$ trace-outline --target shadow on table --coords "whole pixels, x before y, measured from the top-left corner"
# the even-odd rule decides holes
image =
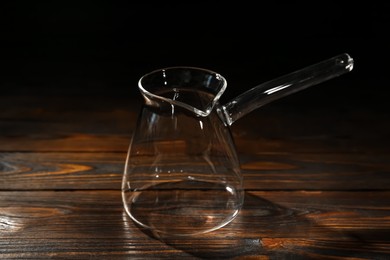
[[[262,256],[279,259],[292,258],[318,259],[318,257],[350,256],[363,257],[366,253],[368,258],[374,255],[383,258],[383,254],[376,251],[375,247],[370,245],[357,233],[340,230],[318,224],[306,216],[311,213],[316,214],[320,213],[318,209],[290,209],[249,193],[245,193],[245,201],[243,209],[234,221],[221,229],[205,234],[187,237],[176,237],[152,234],[149,230],[137,227],[143,232],[149,236],[177,249],[199,258],[210,259],[228,259],[254,256],[258,257]]]

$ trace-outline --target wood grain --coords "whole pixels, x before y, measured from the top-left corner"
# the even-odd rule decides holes
[[[126,152],[142,101],[140,96],[105,96],[44,96],[16,96],[0,97],[0,151],[8,152],[13,151],[30,152],[34,151],[49,152],[61,151],[108,152]],[[311,109],[299,107],[281,107],[276,105],[266,107],[254,112],[239,120],[231,127],[238,151],[245,154],[262,153],[361,153],[365,154],[380,153],[390,154],[390,122],[386,111],[379,111],[368,108],[345,107],[341,106],[330,109],[319,107]]]
[[[318,192],[302,191],[280,192],[247,192],[244,207],[237,218],[229,225],[217,231],[185,239],[163,237],[158,239],[139,228],[123,213],[119,191],[65,191],[61,192],[49,191],[13,191],[0,193],[0,256],[5,259],[36,258],[117,258],[124,259],[129,257],[142,259],[155,258],[238,258],[248,257],[295,258],[317,257],[346,259],[350,257],[378,259],[384,259],[390,255],[389,237],[390,227],[390,206],[388,202],[390,198],[390,192]]]
[[[187,238],[162,237],[156,238],[130,221],[123,211],[120,189],[126,154],[141,102],[140,97],[117,94],[72,93],[66,90],[45,91],[29,96],[27,87],[22,95],[0,96],[0,258],[5,259],[384,259],[390,259],[390,129],[389,113],[375,108],[343,105],[326,107],[284,106],[277,103],[250,114],[236,122],[231,128],[237,148],[246,190],[244,207],[234,222],[215,232]]]
[[[248,190],[382,190],[387,190],[390,185],[390,167],[388,163],[388,155],[379,155],[373,156],[361,154],[317,154],[297,153],[293,154],[272,154],[244,155],[240,156],[242,172],[244,177],[244,187]],[[126,157],[126,153],[110,153],[96,152],[92,153],[78,152],[44,152],[24,153],[17,152],[13,153],[0,153],[0,190],[35,190],[86,189],[120,189]]]

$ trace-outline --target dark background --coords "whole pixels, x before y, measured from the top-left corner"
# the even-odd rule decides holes
[[[309,89],[293,98],[316,100],[325,106],[329,98],[340,102],[361,103],[385,110],[390,87],[388,83],[389,33],[389,4],[372,2],[348,3],[337,1],[316,2],[303,4],[270,4],[266,2],[222,1],[169,2],[161,1],[157,3],[128,1],[119,2],[109,1],[46,1],[11,1],[1,7],[1,61],[2,65],[0,83],[3,94],[15,94],[32,95],[36,93],[74,95],[86,95],[93,94],[138,96],[137,83],[139,77],[152,70],[168,66],[183,65],[203,67],[219,72],[228,79],[227,99],[257,84],[344,52],[348,53],[355,59],[355,68],[351,73],[323,84],[314,90]]]

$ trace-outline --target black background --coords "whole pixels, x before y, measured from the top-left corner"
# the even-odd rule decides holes
[[[157,68],[180,65],[204,67],[221,73],[228,81],[227,97],[235,95],[257,84],[344,52],[348,53],[355,59],[355,67],[352,72],[312,90],[305,91],[310,98],[324,100],[337,97],[337,101],[360,103],[385,109],[390,87],[388,81],[389,35],[389,4],[372,2],[352,3],[333,1],[293,4],[272,4],[265,2],[251,1],[247,3],[243,1],[208,1],[178,2],[161,1],[156,3],[128,1],[119,2],[111,1],[12,1],[2,5],[1,30],[1,61],[2,65],[0,82],[3,93],[32,95],[36,93],[78,95],[98,94],[138,96],[137,81],[142,75]]]

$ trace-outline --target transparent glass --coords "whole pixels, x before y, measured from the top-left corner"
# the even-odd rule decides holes
[[[230,130],[230,125],[239,118],[269,102],[352,70],[354,61],[347,53],[338,56],[257,86],[240,95],[223,106],[219,104],[219,99],[227,87],[226,79],[217,73],[206,69],[190,67],[172,67],[154,71],[143,76],[139,81],[139,89],[145,101],[139,115],[138,121],[128,151],[122,183],[122,194],[123,204],[127,214],[138,224],[156,234],[167,234],[177,236],[195,235],[215,230],[224,226],[232,221],[242,208],[244,200],[243,180],[233,139]]]

